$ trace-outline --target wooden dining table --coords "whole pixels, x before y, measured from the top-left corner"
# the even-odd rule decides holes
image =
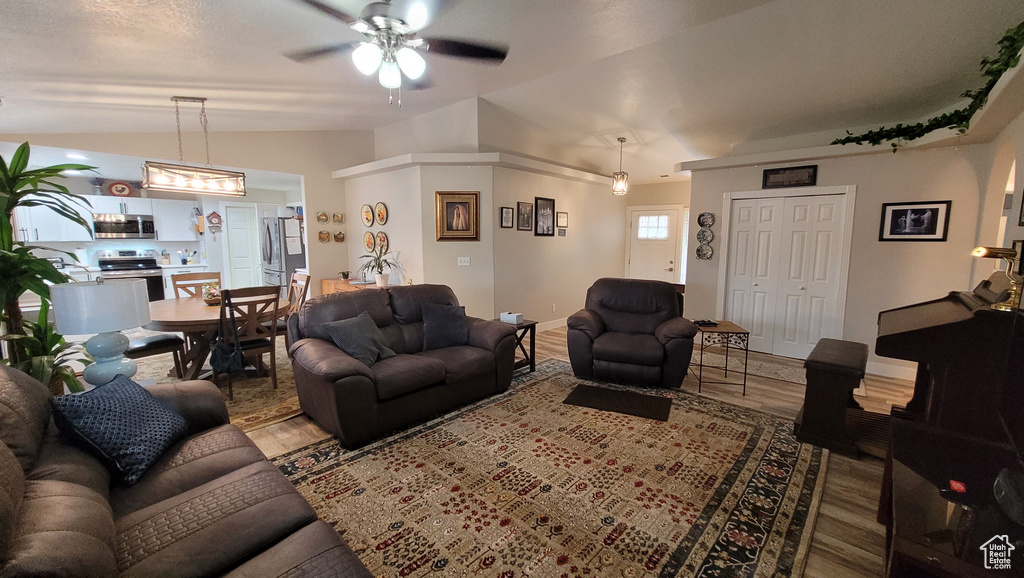
[[[184,380],[200,379],[218,330],[220,305],[207,305],[202,299],[194,297],[179,298],[154,301],[150,303],[151,322],[144,327],[154,331],[183,333],[186,341],[186,351],[182,361]],[[278,303],[278,318],[286,316],[288,310],[288,300],[283,298]],[[268,322],[274,317],[272,311],[268,311],[265,316]],[[232,299],[233,303],[239,304],[244,303],[245,299]]]

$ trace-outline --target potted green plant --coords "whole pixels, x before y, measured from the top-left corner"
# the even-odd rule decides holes
[[[92,357],[82,349],[80,344],[67,342],[62,335],[55,332],[48,321],[49,301],[42,299],[37,323],[24,322],[23,329],[27,330],[25,334],[7,334],[0,338],[12,345],[12,351],[19,351],[26,355],[19,361],[12,361],[8,358],[0,361],[31,376],[49,388],[51,395],[58,396],[63,394],[65,384],[72,393],[80,392],[84,389],[76,376],[74,369],[69,363],[76,361],[84,366],[93,362]]]
[[[359,269],[360,272],[368,271],[374,273],[376,284],[380,287],[386,287],[388,284],[388,275],[384,275],[384,269],[397,268],[397,262],[393,259],[387,257],[392,254],[388,251],[385,251],[383,246],[378,245],[372,254],[364,254],[359,258],[369,258],[369,260],[364,262]]]
[[[349,279],[351,271],[347,270],[343,270],[345,271],[340,271],[339,274],[341,278],[346,280]]]
[[[68,170],[91,170],[96,167],[79,164],[62,164],[28,170],[30,150],[28,143],[23,143],[7,162],[0,156],[0,272],[0,304],[2,308],[2,320],[10,335],[26,335],[26,328],[18,300],[27,291],[38,295],[45,300],[49,298],[48,283],[64,283],[69,279],[49,261],[31,253],[35,249],[44,249],[15,239],[13,222],[15,209],[19,207],[44,207],[90,231],[90,223],[76,211],[75,204],[88,209],[91,205],[84,197],[74,194],[54,180],[66,177],[62,173]],[[10,365],[19,365],[32,357],[32,350],[17,340],[8,340],[9,360]],[[78,257],[71,253],[60,251],[76,262]]]

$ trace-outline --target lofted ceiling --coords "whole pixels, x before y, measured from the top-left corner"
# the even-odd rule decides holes
[[[509,45],[509,56],[500,67],[426,53],[430,88],[402,93],[402,108],[391,104],[374,77],[360,76],[346,55],[300,64],[281,55],[320,45],[361,40],[362,35],[295,0],[5,0],[0,6],[0,134],[45,133],[174,132],[172,95],[207,96],[211,131],[376,129],[477,95],[549,131],[560,145],[584,151],[605,175],[618,168],[617,134],[629,137],[623,163],[633,182],[656,182],[679,161],[728,155],[737,144],[774,142],[811,133],[823,144],[846,129],[914,120],[959,103],[962,91],[982,85],[977,62],[996,53],[996,43],[1005,30],[1024,20],[1024,3],[1019,0],[855,0],[392,0],[398,9],[426,1],[433,19],[423,34]],[[366,0],[322,0],[357,16]],[[199,131],[198,119],[182,113],[183,131]]]

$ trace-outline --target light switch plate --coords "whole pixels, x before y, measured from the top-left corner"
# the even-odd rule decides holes
[[[471,266],[471,261],[470,257],[458,257],[457,260],[457,265],[461,267],[464,266]]]

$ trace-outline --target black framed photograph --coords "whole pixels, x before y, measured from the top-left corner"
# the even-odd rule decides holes
[[[533,230],[534,206],[532,203],[526,202],[517,202],[517,230],[528,231]]]
[[[534,232],[535,236],[555,236],[555,200],[550,198],[535,197],[535,207],[534,211],[535,219],[535,225]]]
[[[501,211],[500,226],[502,228],[512,228],[514,225],[514,209],[511,207],[501,207],[500,210]]]
[[[941,201],[905,203],[883,203],[879,236],[879,241],[934,241],[943,242],[947,240],[947,236],[951,205],[951,201]]]
[[[769,169],[764,169],[763,174],[762,189],[782,188],[806,186],[812,186],[816,185],[817,170],[817,164],[797,167],[788,167]]]
[[[556,212],[556,228],[568,228],[568,212]]]

